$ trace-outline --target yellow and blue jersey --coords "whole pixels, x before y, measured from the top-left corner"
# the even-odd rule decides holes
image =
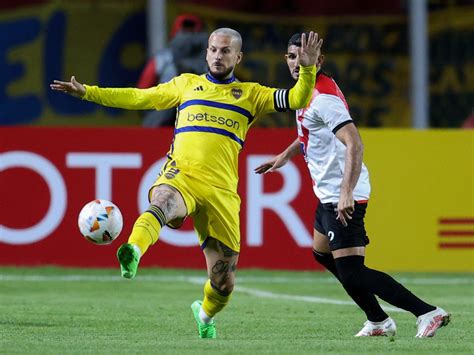
[[[239,82],[234,76],[224,81],[217,80],[208,73],[203,75],[183,74],[174,78],[170,81],[148,89],[136,89],[132,88],[118,89],[111,88],[105,89],[86,85],[86,93],[84,99],[108,106],[132,109],[165,109],[177,107],[174,138],[168,153],[168,158],[177,162],[180,168],[189,174],[197,175],[210,185],[233,191],[237,191],[238,175],[238,152],[243,148],[248,130],[260,114],[304,107],[309,101],[314,84],[315,66],[301,69],[299,81],[303,82],[296,93],[289,92],[292,90],[269,88],[253,82]]]

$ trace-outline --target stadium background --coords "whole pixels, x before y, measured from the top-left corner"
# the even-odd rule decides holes
[[[226,25],[238,29],[244,37],[244,59],[237,73],[240,78],[279,87],[291,86],[283,58],[287,39],[293,33],[305,29],[316,29],[325,40],[326,70],[334,76],[345,94],[366,145],[365,160],[371,172],[373,191],[367,223],[372,244],[368,250],[368,264],[385,270],[406,271],[474,271],[474,131],[459,129],[463,121],[472,114],[474,85],[472,48],[474,7],[466,1],[429,1],[429,126],[434,129],[412,130],[409,61],[407,2],[347,1],[313,3],[301,1],[166,1],[167,30],[178,13],[189,12],[201,15],[208,29]],[[125,229],[116,244],[124,241],[134,219],[143,208],[143,189],[158,170],[172,135],[171,129],[140,129],[141,113],[104,108],[49,91],[52,79],[67,78],[73,74],[81,81],[106,86],[134,86],[147,58],[147,18],[145,1],[85,1],[4,1],[0,3],[0,212],[0,264],[7,265],[115,266],[115,247],[96,247],[82,240],[75,225],[78,212],[84,203],[97,197],[110,198],[119,205],[125,216]],[[275,114],[262,117],[250,134],[240,161],[243,246],[240,266],[285,269],[316,269],[310,250],[310,231],[316,204],[302,159],[296,160],[279,174],[264,177],[263,182],[250,171],[258,160],[278,152],[294,139],[294,119],[292,114]],[[142,265],[202,268],[204,264],[189,226],[184,232],[165,231],[160,245],[151,250]],[[280,217],[284,214],[291,216],[286,222]],[[86,262],[80,255],[91,255]]]

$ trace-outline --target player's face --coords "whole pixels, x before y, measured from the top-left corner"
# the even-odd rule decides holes
[[[206,58],[210,73],[216,78],[221,80],[230,76],[236,65],[242,60],[242,52],[231,36],[216,34],[210,37],[207,52]]]
[[[293,79],[297,80],[299,76],[299,64],[298,47],[294,45],[290,45],[288,48],[287,54],[285,56],[288,67],[290,71],[290,73],[293,78]]]

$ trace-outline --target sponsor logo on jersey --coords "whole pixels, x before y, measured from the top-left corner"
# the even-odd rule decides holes
[[[204,90],[203,86],[198,86],[194,88],[194,91],[204,91]]]
[[[180,169],[175,168],[171,167],[165,174],[165,176],[167,179],[171,179],[175,178],[175,177],[180,171]]]
[[[231,93],[235,99],[239,99],[242,95],[243,93],[241,89],[237,88],[232,88]]]
[[[206,113],[198,113],[196,114],[188,113],[187,120],[188,122],[199,121],[203,121],[216,123],[219,125],[225,126],[230,128],[239,129],[240,125],[241,124],[237,121],[222,116],[218,116]]]

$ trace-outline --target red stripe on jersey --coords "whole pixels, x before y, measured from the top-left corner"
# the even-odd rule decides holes
[[[319,93],[316,89],[314,89],[312,95],[310,102],[306,108],[298,110],[297,111],[296,116],[297,114],[297,121],[299,121],[299,125],[301,126],[301,130],[303,134],[298,136],[305,158],[306,156],[309,138],[309,131],[303,124],[304,116],[311,103],[314,99]]]
[[[334,80],[330,77],[322,73],[317,76],[315,88],[317,92],[317,95],[313,95],[312,99],[313,101],[314,97],[320,94],[324,94],[333,95],[339,97],[343,102],[348,111],[349,107],[344,96],[344,95]]]
[[[309,131],[303,124],[304,117],[305,113],[313,101],[318,95],[323,94],[333,95],[339,97],[343,102],[348,111],[349,108],[344,96],[344,95],[336,83],[332,78],[328,76],[323,73],[317,75],[315,87],[313,91],[310,103],[307,107],[303,109],[297,110],[297,119],[301,128],[302,136],[299,135],[299,140],[301,144],[303,151],[304,155],[306,156],[309,138]]]
[[[298,139],[299,139],[302,150],[305,157],[306,159],[309,136],[309,131],[303,124],[304,114],[307,109],[306,107],[305,109],[297,110],[297,120],[299,121],[299,125],[301,128],[302,135],[298,134]]]

